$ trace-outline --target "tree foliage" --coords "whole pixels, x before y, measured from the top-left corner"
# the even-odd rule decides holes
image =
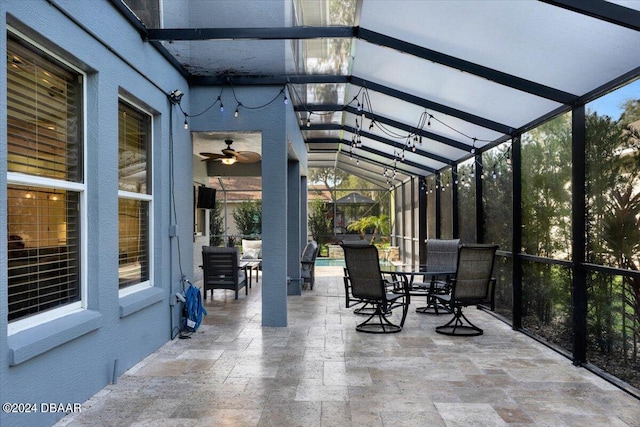
[[[640,268],[640,113],[640,102],[631,99],[624,104],[624,113],[617,119],[591,111],[586,114],[586,211],[587,263],[635,271]],[[522,253],[546,258],[571,260],[572,171],[571,116],[567,113],[529,132],[522,137]],[[618,275],[591,271],[587,280],[588,308],[588,357],[591,362],[636,386],[640,384],[640,377],[634,369],[621,369],[624,364],[637,367],[640,349],[640,279],[627,275]],[[572,327],[571,270],[565,266],[536,262],[523,262],[523,326],[570,351],[573,339]],[[493,218],[496,212],[489,213],[484,216]]]
[[[239,233],[244,237],[255,237],[261,234],[262,212],[261,205],[261,201],[245,201],[235,210],[232,215]]]
[[[618,120],[592,113],[587,116],[587,172],[588,247],[587,260],[592,263],[637,271],[640,266],[640,139],[638,132],[640,116],[640,103],[636,100],[629,100],[624,104],[625,110]],[[627,363],[638,363],[638,348],[640,344],[640,279],[627,276],[618,277],[610,275],[592,273],[589,282],[589,303],[588,312],[590,328],[589,341],[596,357],[601,353],[600,363],[606,365],[620,359]]]
[[[389,215],[383,214],[378,216],[372,215],[363,217],[357,220],[351,221],[347,226],[348,231],[355,231],[359,233],[362,239],[366,234],[371,233],[372,235],[370,243],[375,243],[377,236],[384,237],[389,236],[390,230],[390,226]]]
[[[335,187],[339,187],[342,183],[344,181],[348,178],[349,174],[348,173],[336,168],[311,168],[308,174],[308,178],[309,182],[314,183],[322,183],[327,189],[331,189]],[[333,199],[333,193],[332,196]]]
[[[210,211],[209,223],[210,243],[211,246],[220,246],[223,244],[224,224],[224,219],[222,213],[222,204],[217,203],[213,210]]]
[[[308,227],[313,239],[320,245],[327,243],[331,234],[331,228],[330,221],[328,217],[328,209],[327,204],[320,200],[312,201],[308,222]]]

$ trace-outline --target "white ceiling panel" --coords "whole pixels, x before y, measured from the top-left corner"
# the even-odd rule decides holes
[[[422,1],[398,0],[394,1],[364,1],[361,16],[362,27],[413,43],[437,51],[575,94],[580,95],[637,67],[640,50],[640,33],[538,1]],[[626,2],[627,6],[639,2]]]
[[[419,97],[440,104],[494,121],[510,127],[517,128],[544,114],[560,106],[558,103],[516,90],[482,78],[431,62],[391,49],[374,45],[360,40],[357,44],[353,70],[354,75]]]

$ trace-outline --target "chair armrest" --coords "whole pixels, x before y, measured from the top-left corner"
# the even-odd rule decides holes
[[[383,279],[385,285],[385,289],[386,289],[394,293],[409,293],[409,286],[407,281],[402,275],[400,280],[393,280]]]

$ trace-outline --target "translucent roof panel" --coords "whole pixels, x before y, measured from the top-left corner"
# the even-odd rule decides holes
[[[356,46],[356,54],[352,71],[354,75],[415,96],[500,123],[513,128],[522,126],[534,119],[560,106],[561,104],[508,87],[468,73],[462,73],[456,69],[437,64],[399,51],[375,45],[359,40]]]
[[[388,146],[399,145],[405,146],[408,141],[411,145],[411,149],[415,144],[417,153],[422,153],[426,158],[430,154],[452,160],[456,160],[469,155],[472,145],[471,141],[469,144],[469,150],[464,150],[456,148],[426,137],[419,139],[414,145],[414,137],[407,138],[408,133],[392,126],[375,123],[373,129],[369,129],[369,121],[365,121],[364,132],[389,141]],[[357,116],[353,114],[347,114],[345,121],[346,126],[355,128],[355,120],[360,120],[362,116]],[[481,148],[487,142],[478,142],[475,148]],[[351,136],[347,137],[345,132],[345,139],[351,141]],[[377,144],[385,144],[382,142],[377,142]]]
[[[373,183],[384,188],[388,188],[392,182],[398,184],[403,178],[406,179],[406,175],[398,175],[396,179],[394,180],[384,176],[382,170],[372,170],[369,168],[376,168],[370,164],[363,162],[359,164],[347,159],[348,160],[340,160],[339,165],[340,169]]]
[[[412,149],[403,144],[400,148],[389,144],[364,137],[360,138],[361,143],[353,151],[370,149],[387,156],[387,162],[391,162],[395,160],[399,162],[403,162],[409,165],[413,164],[417,170],[421,171],[422,175],[428,174],[430,170],[438,170],[447,164],[422,155],[418,152],[413,152]],[[345,151],[349,151],[353,144],[345,144]],[[345,133],[345,137],[351,140],[352,134]]]
[[[538,1],[365,1],[362,8],[361,25],[368,29],[482,65],[575,94],[580,95],[637,67],[637,55],[628,54],[639,50],[640,36],[638,32]],[[638,2],[625,2],[627,6]]]
[[[455,117],[448,115],[390,96],[368,89],[367,96],[370,101],[365,109],[379,115],[413,127],[419,127],[421,115],[425,112],[433,118],[425,123],[423,129],[470,146],[473,138],[480,140],[492,141],[503,135],[500,133]],[[349,85],[345,99],[351,99],[355,96],[362,93],[360,86]],[[363,99],[363,95],[359,95],[359,99]]]
[[[343,104],[346,84],[338,83],[320,83],[318,84],[294,84],[289,86],[292,88],[293,94],[293,103],[314,104]]]
[[[327,161],[335,161],[336,157],[336,152],[328,153],[330,152],[324,152],[320,153],[313,153],[313,160],[314,162]]]
[[[344,112],[340,111],[336,112],[318,111],[308,112],[304,111],[299,114],[301,124],[304,119],[305,123],[308,115],[312,124],[342,124]]]
[[[309,74],[319,74],[342,75],[348,74],[350,59],[352,39],[334,39],[319,39],[303,40],[300,47],[303,51],[304,62],[305,66],[304,71]]]
[[[252,75],[265,73],[274,74],[282,74],[295,72],[294,63],[290,60],[286,60],[284,41],[280,40],[199,40],[197,41],[182,41],[164,42],[164,46],[190,74],[200,76],[237,75]],[[223,57],[224,61],[219,60]]]
[[[306,140],[312,139],[325,138],[329,138],[340,139],[342,131],[338,130],[306,130],[302,130],[303,135]]]
[[[300,25],[310,26],[333,25],[341,25],[352,26],[357,25],[356,22],[356,0],[326,0],[322,1],[314,0],[306,0],[304,1],[297,1],[293,3],[298,8],[298,14],[300,17]]]
[[[340,144],[336,138],[336,142],[334,143],[313,142],[311,139],[307,145],[307,152],[317,152],[330,151],[334,153],[340,149]],[[312,159],[317,160],[317,156]]]

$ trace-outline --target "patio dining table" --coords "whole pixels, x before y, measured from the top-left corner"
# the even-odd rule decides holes
[[[408,288],[410,296],[426,296],[427,300],[427,305],[422,307],[417,307],[416,312],[423,314],[432,314],[449,313],[452,311],[447,307],[441,306],[432,295],[440,290],[436,286],[449,276],[455,275],[456,271],[449,268],[444,268],[440,266],[432,266],[425,264],[399,264],[401,265],[381,266],[381,272],[392,277],[393,281],[401,281]],[[416,281],[418,277],[423,280]]]

